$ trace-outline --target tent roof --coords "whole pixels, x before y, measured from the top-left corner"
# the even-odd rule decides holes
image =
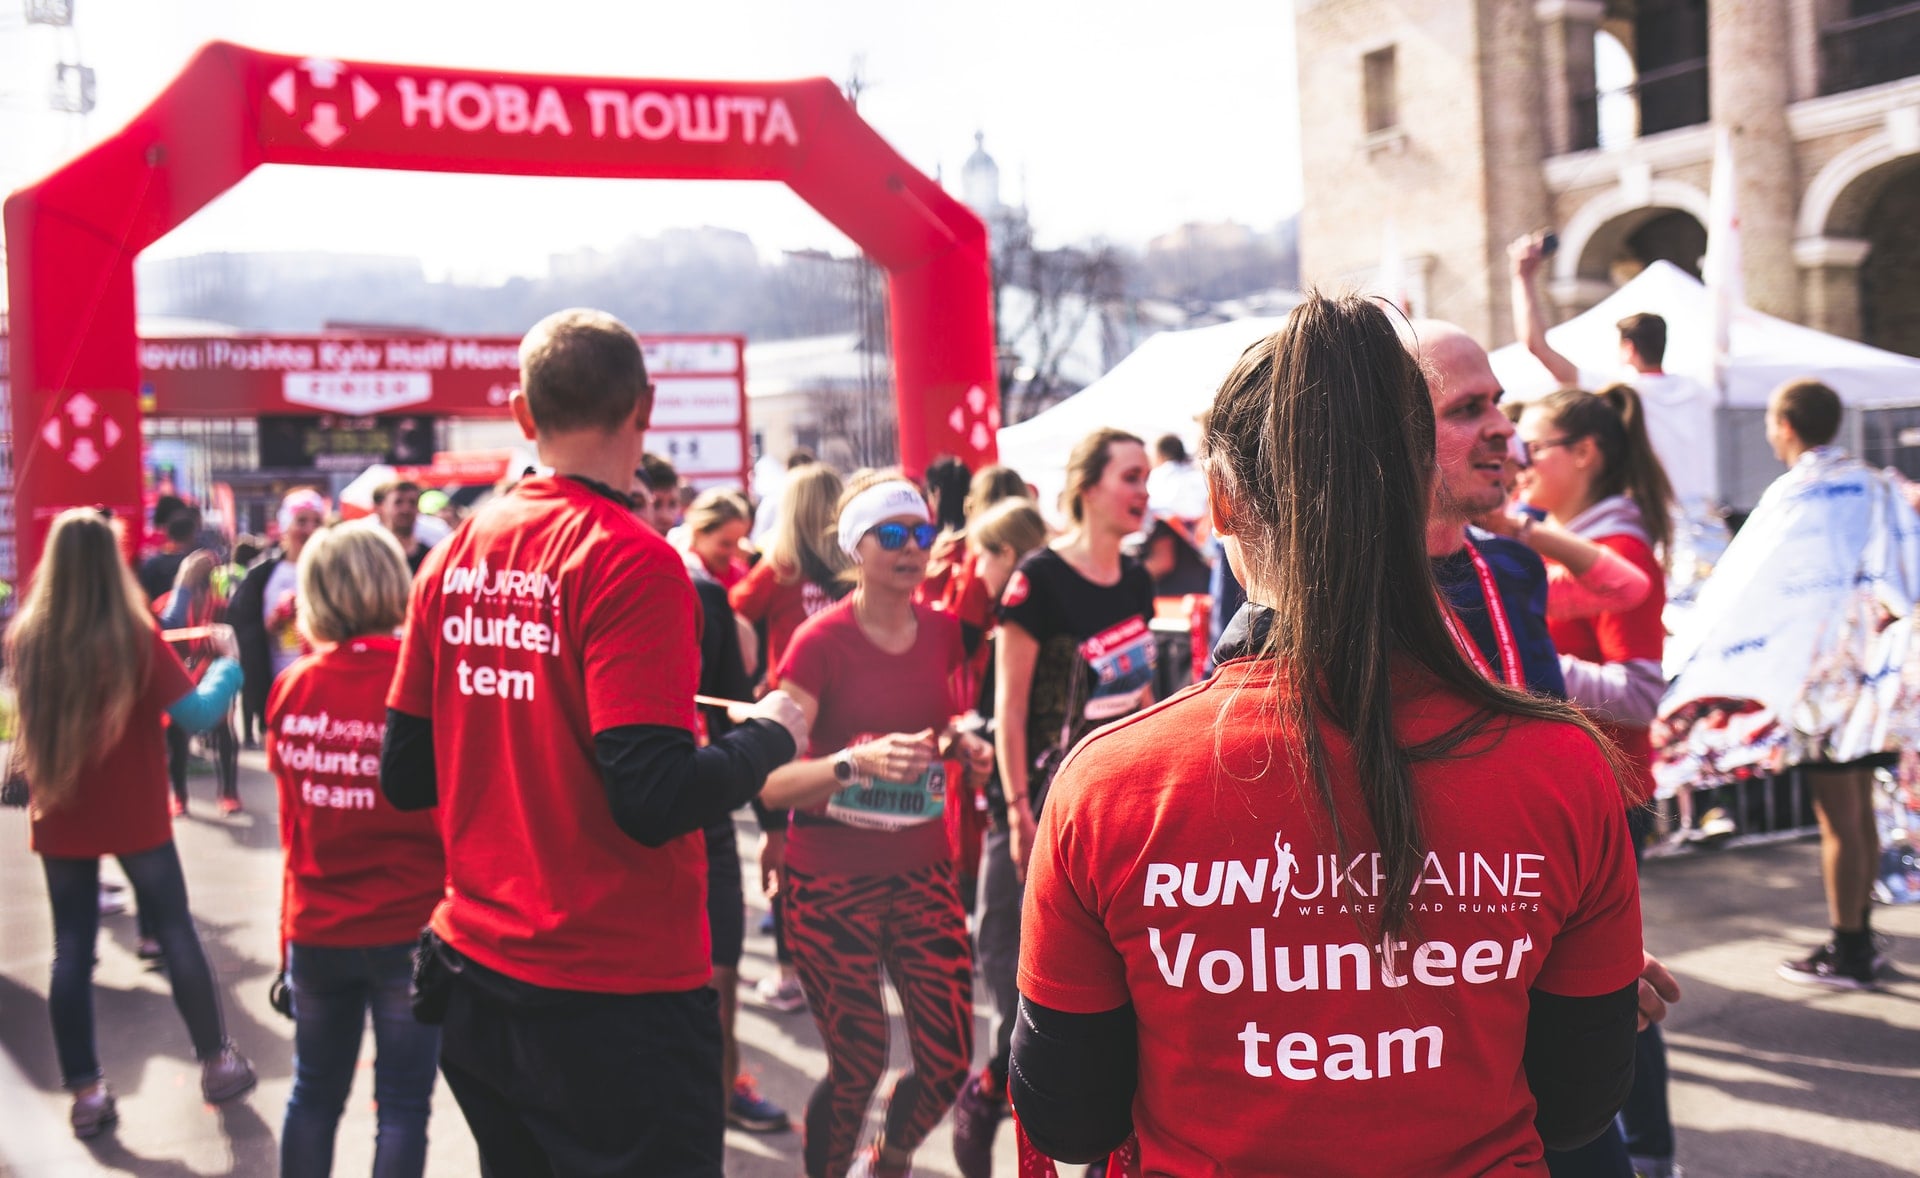
[[[1039,489],[1041,507],[1052,512],[1064,483],[1064,463],[1073,446],[1093,430],[1107,425],[1136,434],[1150,443],[1161,434],[1174,433],[1190,443],[1198,438],[1197,416],[1208,406],[1222,381],[1247,347],[1278,329],[1285,318],[1265,317],[1244,319],[1193,330],[1160,332],[1150,337],[1109,372],[1077,394],[1022,423],[998,431],[999,461],[1013,468]]]
[[[1814,375],[1831,385],[1849,405],[1920,404],[1920,360],[1838,337],[1741,306],[1731,326],[1727,403],[1736,407],[1763,408],[1772,390],[1788,380]],[[1580,368],[1582,386],[1594,389],[1626,375],[1619,360],[1618,321],[1633,313],[1654,312],[1667,319],[1669,339],[1664,369],[1713,386],[1711,296],[1701,282],[1669,262],[1659,260],[1586,312],[1548,331],[1548,342]],[[1511,399],[1530,400],[1554,390],[1556,381],[1518,342],[1491,353],[1494,369]]]

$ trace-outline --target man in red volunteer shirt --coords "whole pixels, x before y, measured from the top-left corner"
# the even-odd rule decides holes
[[[423,945],[415,1013],[444,1019],[441,1069],[473,1129],[486,1175],[721,1175],[724,1127],[716,998],[711,989],[702,829],[744,804],[805,740],[805,722],[790,699],[777,693],[740,712],[737,728],[705,748],[694,747],[694,697],[699,665],[696,598],[678,555],[634,516],[626,493],[652,409],[652,391],[632,331],[604,312],[570,309],[544,319],[524,338],[513,416],[553,473],[525,478],[430,553],[415,582],[399,667],[391,692],[380,779],[388,798],[403,809],[439,804],[449,881]]]

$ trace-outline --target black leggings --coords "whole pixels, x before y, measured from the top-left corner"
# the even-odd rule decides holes
[[[237,758],[238,746],[230,717],[223,717],[206,735],[212,747],[220,798],[237,799]],[[186,801],[190,735],[178,724],[170,724],[166,727],[169,776],[175,798],[183,805]]]

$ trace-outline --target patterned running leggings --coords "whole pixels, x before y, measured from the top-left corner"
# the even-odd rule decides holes
[[[807,1103],[804,1168],[811,1178],[840,1178],[848,1169],[867,1108],[887,1062],[888,1026],[881,988],[882,969],[891,978],[903,1006],[912,1064],[894,1085],[887,1108],[883,1141],[903,1152],[916,1149],[954,1101],[971,1065],[973,1022],[969,939],[950,861],[900,875],[862,876],[788,874],[787,939],[828,1057],[828,1072]]]

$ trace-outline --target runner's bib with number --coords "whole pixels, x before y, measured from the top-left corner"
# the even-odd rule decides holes
[[[834,794],[821,811],[825,817],[852,827],[877,830],[901,830],[941,818],[944,813],[947,783],[959,770],[956,762],[934,759],[917,779],[903,782],[871,777],[860,777]],[[856,745],[876,739],[872,734],[861,734],[850,743]]]

